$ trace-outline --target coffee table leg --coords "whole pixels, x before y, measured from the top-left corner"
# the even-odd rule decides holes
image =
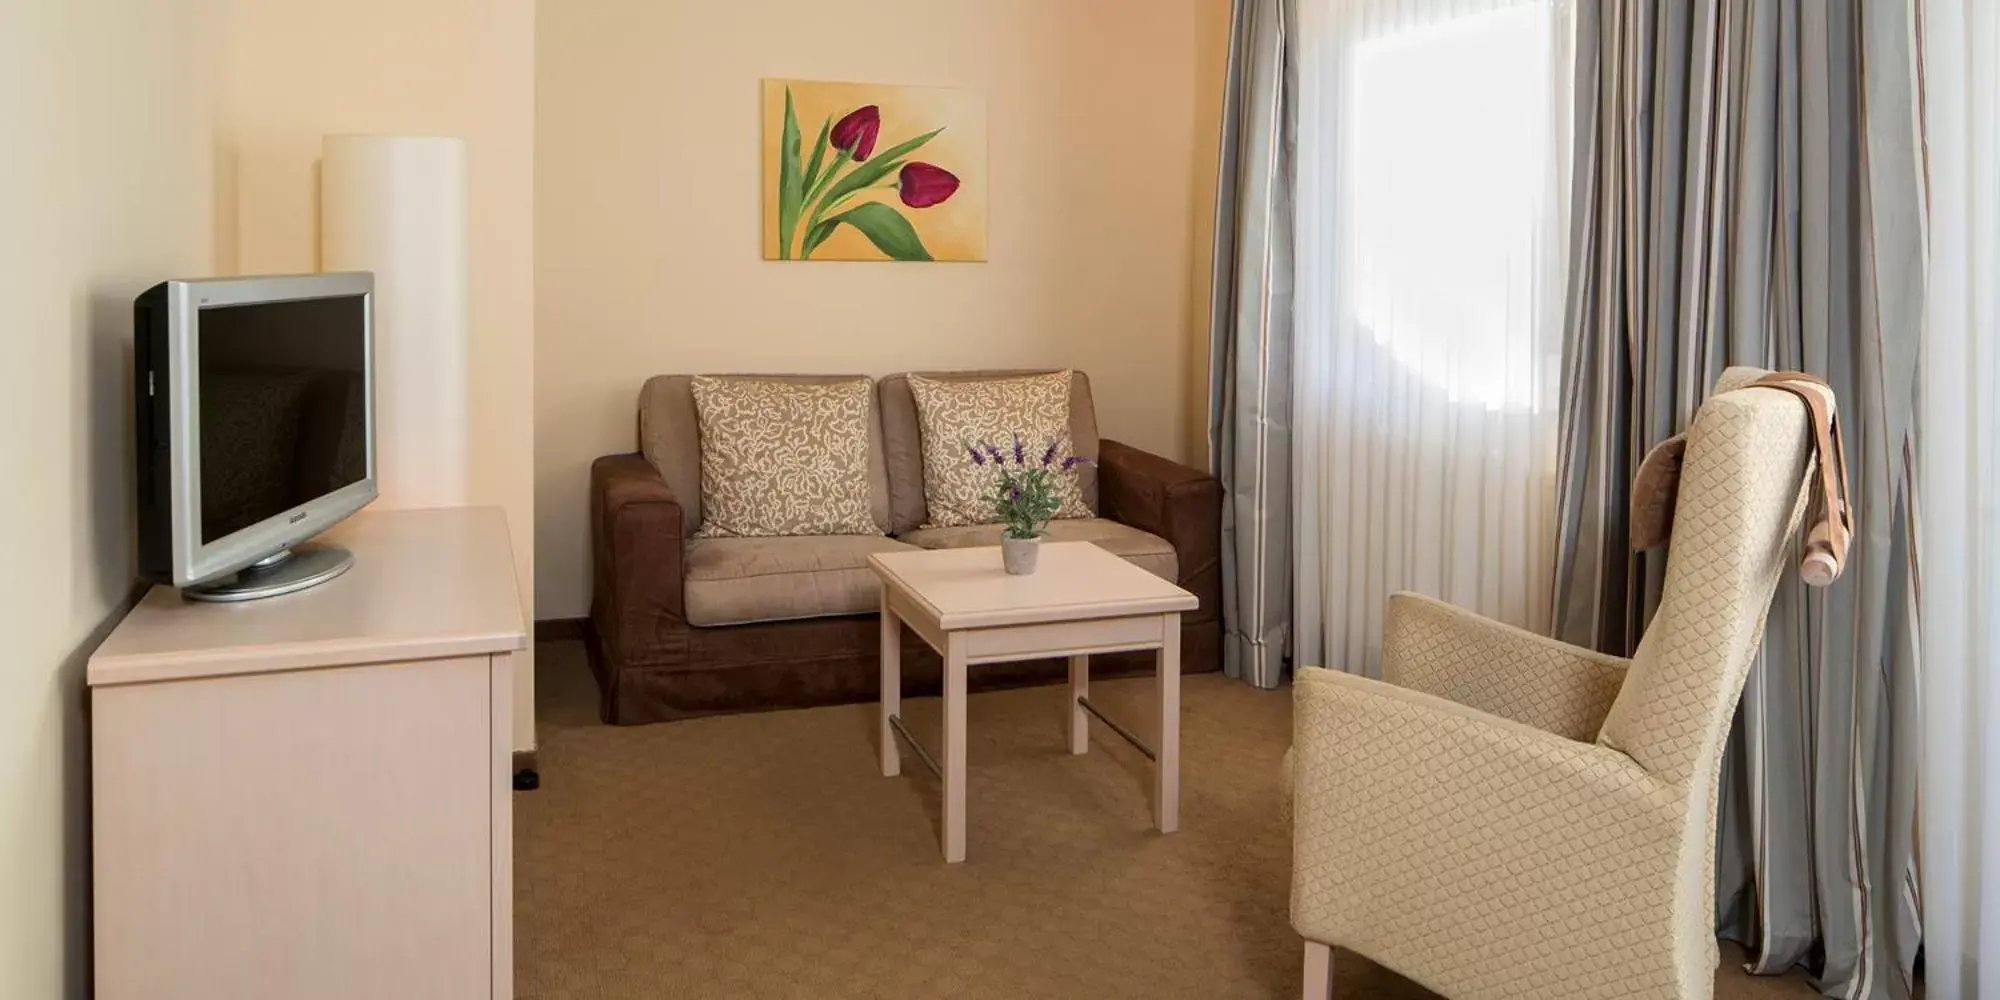
[[[900,654],[901,622],[891,608],[889,588],[883,586],[880,617],[880,708],[879,731],[881,772],[885,777],[900,775],[900,750],[890,720],[900,714]]]
[[[942,782],[943,800],[943,853],[946,863],[962,862],[965,857],[966,797],[966,725],[967,667],[964,634],[954,632],[947,635],[943,684],[945,757]]]
[[[1160,719],[1156,766],[1156,782],[1154,806],[1156,826],[1161,833],[1173,833],[1178,827],[1179,793],[1180,682],[1180,616],[1176,614],[1163,615],[1163,641],[1156,658],[1157,690]]]
[[[1087,752],[1089,739],[1088,714],[1081,702],[1089,694],[1089,655],[1071,655],[1068,660],[1069,678],[1069,750],[1071,754],[1081,755]]]

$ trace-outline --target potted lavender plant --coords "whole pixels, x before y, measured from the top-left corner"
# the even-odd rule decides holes
[[[975,465],[991,465],[995,472],[995,482],[991,497],[998,520],[1003,524],[1001,547],[1005,572],[1018,576],[1035,572],[1040,542],[1050,521],[1062,504],[1055,491],[1056,475],[1070,475],[1084,459],[1074,455],[1060,455],[1060,441],[1052,440],[1040,451],[1038,460],[1028,450],[1019,434],[1014,434],[1011,450],[1004,450],[988,441],[966,446]]]

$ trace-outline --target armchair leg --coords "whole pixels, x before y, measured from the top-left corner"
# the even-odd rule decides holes
[[[1332,1000],[1333,993],[1332,980],[1332,948],[1327,944],[1306,940],[1304,944],[1303,1000]]]

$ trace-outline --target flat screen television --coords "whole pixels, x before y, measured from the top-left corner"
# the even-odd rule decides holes
[[[139,295],[134,303],[135,436],[139,563],[144,580],[179,587],[190,599],[241,600],[295,591],[334,578],[351,565],[351,556],[337,546],[304,544],[377,497],[373,402],[372,329],[373,276],[365,272],[166,281]]]

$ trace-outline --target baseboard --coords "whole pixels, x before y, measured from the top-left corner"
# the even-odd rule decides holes
[[[584,638],[588,618],[579,617],[539,620],[534,623],[534,641],[538,642],[568,640],[579,640]]]

